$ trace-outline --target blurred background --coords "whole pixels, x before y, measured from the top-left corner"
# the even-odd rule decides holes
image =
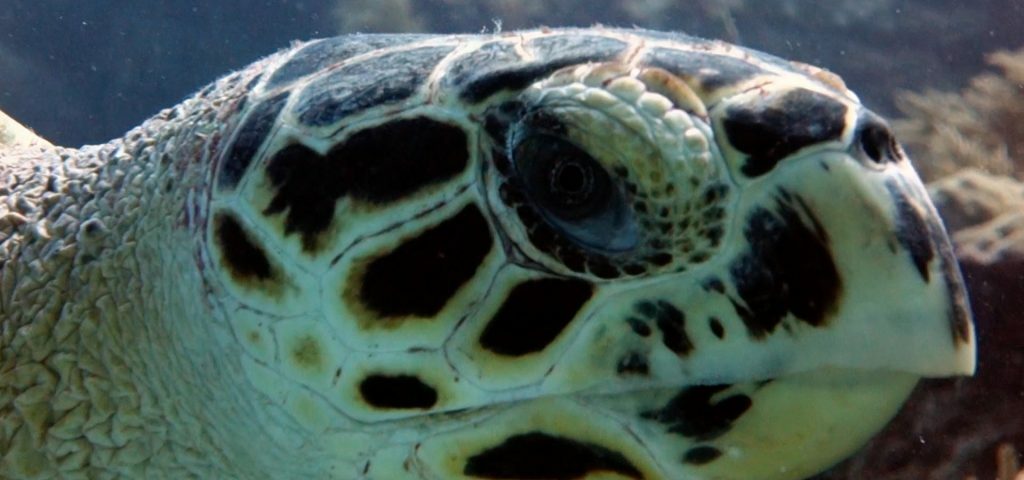
[[[867,105],[890,119],[925,179],[952,235],[971,292],[979,339],[979,372],[974,379],[925,380],[897,419],[858,455],[816,479],[1014,479],[1021,466],[1024,443],[1024,191],[1024,0],[475,0],[151,0],[134,2],[103,0],[0,0],[0,108],[54,143],[71,146],[106,142],[179,101],[214,79],[296,41],[353,32],[477,32],[538,27],[605,25],[682,31],[699,36],[721,39],[827,68],[841,75]]]
[[[498,21],[505,30],[542,26],[606,24],[682,31],[699,36],[724,39],[789,58],[824,66],[842,75],[869,105],[885,114],[894,114],[893,94],[903,89],[958,88],[986,65],[984,55],[993,50],[1024,45],[1024,3],[1020,0],[615,0],[555,1],[517,0],[216,0],[149,0],[142,2],[102,0],[1,0],[0,15],[0,108],[57,144],[104,143],[216,78],[288,45],[290,41],[355,32],[477,32],[494,29]]]

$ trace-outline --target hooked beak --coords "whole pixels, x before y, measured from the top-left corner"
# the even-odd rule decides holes
[[[742,238],[731,260],[729,280],[736,297],[730,299],[752,338],[769,340],[774,335],[788,336],[805,349],[805,360],[792,360],[795,365],[882,368],[930,376],[972,374],[976,366],[973,328],[964,283],[945,230],[918,176],[906,160],[870,166],[844,152],[819,152],[806,159],[795,158],[743,198]]]

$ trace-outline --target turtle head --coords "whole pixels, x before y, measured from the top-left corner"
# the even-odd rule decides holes
[[[311,432],[342,432],[332,441],[294,441],[367,458],[364,468],[422,468],[422,478],[572,478],[611,472],[630,478],[799,478],[809,476],[854,450],[890,419],[919,377],[965,374],[974,370],[974,342],[964,289],[946,234],[919,180],[885,124],[828,74],[741,49],[675,35],[570,30],[481,37],[348,37],[311,42],[275,60],[274,73],[251,80],[251,93],[218,149],[201,255],[211,296],[219,300],[246,382]],[[396,478],[391,470],[361,470],[367,477]]]

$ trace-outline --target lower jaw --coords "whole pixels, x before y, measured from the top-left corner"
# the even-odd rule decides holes
[[[446,419],[463,425],[427,438],[417,444],[415,455],[425,470],[444,478],[476,478],[465,469],[475,459],[526,454],[532,457],[557,454],[557,448],[594,454],[587,458],[615,458],[617,463],[591,465],[604,473],[599,478],[631,478],[802,479],[820,472],[855,452],[892,418],[917,383],[918,377],[906,373],[831,368],[781,377],[765,382],[712,386],[644,388],[611,394],[551,396],[506,403],[500,406],[469,410]],[[533,445],[543,451],[523,452],[524,445]],[[560,478],[552,472],[540,472],[540,478]],[[517,478],[524,473],[512,471],[506,478]],[[606,470],[617,464],[620,472]]]

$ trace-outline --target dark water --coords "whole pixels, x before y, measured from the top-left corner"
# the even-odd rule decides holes
[[[299,40],[353,32],[476,32],[494,29],[496,18],[504,30],[541,26],[605,24],[682,31],[703,37],[718,38],[837,71],[868,106],[888,116],[899,116],[895,100],[900,91],[961,90],[977,73],[991,69],[984,56],[992,51],[1024,47],[1024,0],[797,0],[655,1],[599,0],[562,2],[441,0],[246,1],[242,0],[195,1],[167,0],[136,2],[48,0],[3,0],[0,4],[0,108],[54,143],[71,146],[108,141],[218,77]],[[1024,369],[1019,352],[1024,350],[1024,328],[1019,323],[1020,295],[1024,295],[1024,259],[1004,257],[992,263],[965,266],[978,312],[982,356],[978,379],[930,383],[910,401],[908,409],[926,413],[899,419],[861,455],[820,478],[963,478],[975,472],[982,478],[995,478],[997,450],[1001,444],[1024,449]],[[973,405],[979,412],[962,413],[965,404]],[[1019,355],[985,353],[1002,349]],[[1006,143],[1024,143],[1019,137]]]
[[[443,0],[366,1],[259,1],[225,0],[214,2],[171,0],[139,2],[48,0],[4,0],[0,12],[0,108],[58,144],[100,143],[119,135],[160,109],[174,104],[213,79],[287,45],[289,41],[360,31],[478,32],[500,19],[505,29],[547,26],[604,24],[684,31],[695,35],[730,40],[788,58],[821,65],[841,74],[871,107],[891,114],[892,93],[900,89],[956,88],[983,66],[983,55],[993,49],[1024,45],[1024,2],[1017,0],[846,0],[826,3],[811,0],[727,1],[697,0],[636,2],[616,0],[550,2]]]

